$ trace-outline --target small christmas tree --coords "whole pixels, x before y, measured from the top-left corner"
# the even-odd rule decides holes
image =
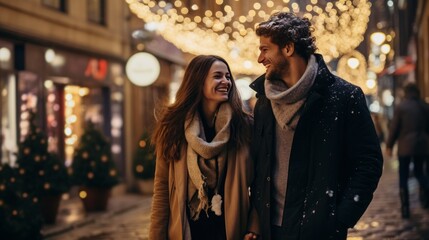
[[[18,156],[17,158],[17,162],[19,166],[19,171],[22,175],[23,180],[29,190],[39,197],[49,195],[58,195],[69,191],[71,184],[65,166],[58,156],[47,152],[47,138],[40,128],[37,128],[35,124],[35,114],[30,111],[29,121],[30,119],[30,130],[24,141],[20,143]]]
[[[153,179],[155,171],[155,163],[156,163],[154,155],[154,148],[150,142],[150,135],[146,132],[142,134],[142,135],[138,143],[138,146],[134,155],[133,162],[133,172],[135,177],[139,179]]]
[[[112,158],[111,148],[110,144],[99,130],[95,129],[94,124],[89,122],[81,138],[78,146],[75,150],[73,161],[70,171],[72,179],[74,185],[89,187],[106,188],[110,188],[119,183],[118,172],[115,164]]]
[[[21,176],[23,172],[13,168],[8,165],[0,165],[0,239],[11,240],[22,240],[33,239],[37,240],[42,238],[40,231],[42,227],[43,220],[38,207],[38,198],[34,196],[30,192],[25,189]]]

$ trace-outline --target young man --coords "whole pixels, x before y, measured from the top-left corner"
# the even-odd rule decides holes
[[[258,216],[259,229],[250,229],[245,238],[274,239],[346,239],[347,229],[353,227],[364,212],[371,201],[381,175],[383,160],[376,132],[361,89],[330,73],[321,55],[314,53],[316,49],[314,37],[311,36],[312,27],[308,19],[298,17],[291,13],[277,13],[257,27],[256,32],[260,39],[260,53],[258,61],[266,67],[266,73],[254,81],[251,86],[257,93],[258,98],[254,111],[254,134],[251,145],[252,155],[255,161],[255,177],[251,192],[251,197]]]

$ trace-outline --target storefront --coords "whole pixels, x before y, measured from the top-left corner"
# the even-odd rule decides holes
[[[16,159],[15,152],[17,152],[17,122],[16,118],[17,114],[16,109],[16,79],[14,71],[14,46],[12,42],[5,41],[0,39],[0,91],[1,95],[0,102],[0,112],[1,126],[0,130],[1,134],[1,163],[8,163],[12,165],[15,163]]]
[[[122,175],[125,171],[124,167],[123,104],[123,89],[124,77],[123,66],[121,62],[96,56],[87,53],[46,47],[29,43],[16,43],[12,44],[14,51],[14,69],[10,70],[13,77],[2,76],[2,135],[16,133],[15,142],[22,140],[29,130],[29,111],[36,111],[38,125],[45,131],[48,137],[48,151],[58,153],[64,160],[66,165],[70,165],[73,160],[73,154],[86,125],[91,121],[111,141],[113,156]],[[2,146],[2,161],[5,161],[3,155],[12,150],[11,144],[6,142]],[[3,96],[3,88],[16,93],[14,97]],[[9,107],[15,105],[16,113]],[[6,121],[4,115],[5,111],[7,115]],[[16,125],[11,124],[12,120]]]

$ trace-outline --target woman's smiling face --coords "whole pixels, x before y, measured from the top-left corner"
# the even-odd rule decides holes
[[[231,82],[232,78],[230,73],[226,64],[221,61],[215,61],[212,65],[206,78],[204,83],[203,90],[204,99],[202,100],[207,104],[213,104],[218,105],[223,102],[228,101],[229,93],[231,86]]]

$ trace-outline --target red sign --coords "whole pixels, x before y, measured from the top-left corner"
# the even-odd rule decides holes
[[[107,75],[108,63],[106,60],[102,59],[96,59],[92,58],[88,60],[87,66],[85,72],[85,76],[94,78],[95,80],[104,81]]]

